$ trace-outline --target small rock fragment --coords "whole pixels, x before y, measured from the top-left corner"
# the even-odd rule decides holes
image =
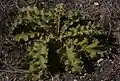
[[[96,62],[99,63],[103,61],[103,58],[101,58]]]
[[[97,2],[95,2],[94,5],[97,6],[100,4]]]
[[[74,81],[77,81],[77,79],[74,79]]]

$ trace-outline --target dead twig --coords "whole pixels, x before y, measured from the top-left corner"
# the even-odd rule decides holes
[[[108,23],[109,27],[108,35],[107,36],[107,40],[108,40],[111,33],[111,27],[112,27],[111,23]]]
[[[19,70],[0,70],[0,72],[4,72],[13,73],[29,73],[29,71],[27,70],[23,70],[17,69]]]

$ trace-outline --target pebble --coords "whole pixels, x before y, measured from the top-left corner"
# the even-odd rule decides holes
[[[96,62],[99,63],[103,61],[103,58],[101,58]]]
[[[88,75],[86,74],[85,72],[84,76]]]
[[[6,79],[9,79],[7,76]]]
[[[113,64],[115,62],[110,62]]]
[[[42,4],[45,4],[43,1]]]
[[[100,72],[103,72],[103,69],[101,67]]]
[[[74,79],[74,81],[77,81],[77,79]]]
[[[97,2],[95,2],[94,5],[97,6],[100,4]]]
[[[6,77],[7,80],[5,81],[9,81],[9,77]]]
[[[118,32],[120,29],[120,28],[117,28]]]

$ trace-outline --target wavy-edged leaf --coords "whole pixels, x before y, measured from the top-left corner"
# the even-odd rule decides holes
[[[16,37],[15,37],[17,41],[20,41],[22,38],[24,41],[28,41],[28,35],[27,35],[23,33],[16,35]]]

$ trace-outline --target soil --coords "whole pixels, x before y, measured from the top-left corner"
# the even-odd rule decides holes
[[[105,39],[112,42],[107,43],[114,43],[113,46],[113,52],[112,56],[105,58],[103,58],[103,60],[99,62],[95,62],[93,67],[89,68],[85,68],[89,70],[82,76],[77,75],[68,73],[60,73],[56,74],[53,78],[48,79],[45,81],[120,81],[120,0],[38,0],[37,4],[35,4],[39,7],[43,7],[48,8],[54,7],[57,3],[65,3],[66,7],[69,9],[81,11],[84,11],[89,19],[95,20],[100,22],[106,30],[106,32],[108,35],[109,36]],[[25,50],[27,46],[22,44],[15,41],[14,36],[13,37],[10,33],[10,27],[8,26],[8,22],[10,19],[9,14],[8,14],[11,10],[13,11],[18,8],[25,6],[32,3],[33,5],[34,1],[29,3],[29,0],[27,3],[27,0],[1,0],[0,3],[0,81],[31,81],[27,79],[27,71],[25,67],[24,67],[26,60]],[[110,37],[115,37],[116,39],[114,40]],[[89,67],[91,66],[86,66]]]

